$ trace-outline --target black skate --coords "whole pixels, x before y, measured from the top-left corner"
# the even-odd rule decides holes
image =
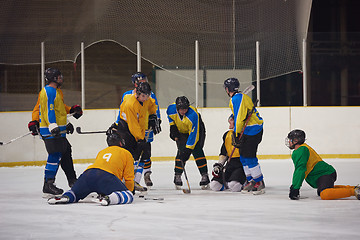
[[[144,192],[148,191],[147,190],[147,188],[140,185],[139,183],[135,182],[134,181],[134,185],[135,191]]]
[[[57,188],[54,182],[55,182],[55,179],[49,179],[46,181],[45,179],[44,183],[43,188],[44,197],[49,198],[47,197],[60,196],[63,192],[63,190],[59,188]]]
[[[251,191],[253,193],[251,194],[257,195],[264,194],[265,192],[265,185],[263,180],[262,180],[259,182],[255,183],[255,184]]]
[[[149,187],[153,186],[153,182],[151,181],[150,176],[152,172],[150,171],[149,171],[145,173],[144,176],[144,180],[147,187]]]
[[[181,174],[177,173],[175,173],[174,180],[175,187],[177,190],[181,190],[181,186],[183,185],[181,177]]]
[[[207,173],[203,174],[202,173],[202,177],[201,180],[199,184],[202,190],[204,190],[209,189],[209,185],[210,181]]]
[[[355,188],[354,193],[355,191],[355,196],[359,201],[360,199],[360,185],[357,185]]]

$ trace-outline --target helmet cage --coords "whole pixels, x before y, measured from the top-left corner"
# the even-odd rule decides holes
[[[139,96],[142,93],[146,95],[150,95],[151,93],[151,88],[148,82],[140,82],[136,88],[136,92]]]

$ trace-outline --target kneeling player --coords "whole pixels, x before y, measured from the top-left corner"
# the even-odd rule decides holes
[[[232,137],[234,126],[234,117],[232,113],[228,120],[229,124],[229,130],[223,134],[223,143],[220,150],[219,162],[214,164],[212,173],[213,177],[210,183],[210,188],[215,191],[222,191],[228,188],[231,192],[241,192],[242,187],[246,180],[246,177],[240,159],[239,149],[232,147]],[[222,170],[226,164],[225,171]]]
[[[100,151],[97,156],[94,164],[90,165],[79,178],[71,189],[63,194],[61,197],[53,197],[47,200],[49,204],[58,204],[75,203],[89,195],[90,193],[95,192],[101,196],[98,200],[101,205],[128,204],[133,202],[134,177],[133,158],[130,152],[124,148],[125,143],[126,141],[123,134],[115,129],[111,129],[108,133],[107,139],[108,147]],[[125,184],[121,181],[124,180]]]
[[[304,180],[312,187],[317,189],[317,193],[321,198],[323,200],[329,200],[349,197],[354,196],[360,201],[360,186],[340,185],[334,185],[337,177],[337,173],[333,166],[327,163],[317,154],[315,150],[305,143],[306,137],[305,132],[298,129],[296,129],[289,132],[284,144],[292,150],[294,150],[291,157],[295,168],[293,173],[292,182],[289,193],[289,199],[296,200],[300,199],[300,189]]]

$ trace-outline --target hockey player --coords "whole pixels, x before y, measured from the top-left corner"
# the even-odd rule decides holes
[[[174,182],[176,189],[180,189],[182,185],[181,176],[183,172],[183,167],[185,165],[191,154],[193,155],[200,173],[201,177],[200,185],[202,189],[207,189],[209,182],[207,162],[203,149],[205,138],[205,127],[200,115],[195,107],[191,106],[186,96],[181,96],[176,98],[176,102],[168,106],[167,110],[167,114],[170,126],[170,138],[177,143],[177,156],[176,154],[174,173],[175,171]]]
[[[144,174],[144,181],[147,187],[153,186],[150,176],[152,172],[151,169],[151,142],[153,142],[154,134],[157,134],[161,132],[161,128],[160,126],[161,122],[159,106],[157,99],[155,94],[151,91],[149,99],[144,102],[144,107],[149,110],[146,114],[146,123],[145,138],[147,139],[147,143],[143,145],[144,149],[137,149],[134,155],[134,165],[136,169],[135,179],[136,188],[146,189],[140,185],[141,178]],[[148,82],[147,76],[141,72],[137,72],[131,76],[132,82],[134,85],[135,89],[127,91],[123,94],[121,103],[136,92],[136,88],[140,82]],[[151,108],[154,103],[156,106],[156,114],[150,114]],[[120,108],[119,113],[116,123],[120,122]]]
[[[134,188],[134,182],[133,159],[131,153],[124,148],[126,136],[114,128],[109,131],[107,138],[108,147],[100,151],[97,156],[95,162],[86,169],[71,189],[63,194],[61,197],[53,197],[48,199],[48,204],[58,204],[75,203],[83,199],[91,193],[95,192],[99,194],[98,202],[102,205],[129,204],[133,202],[133,196],[132,192]]]
[[[284,144],[292,150],[294,150],[292,154],[292,160],[295,168],[293,174],[291,188],[290,186],[289,199],[296,200],[300,199],[300,189],[304,180],[312,187],[317,189],[317,194],[324,200],[329,200],[349,197],[354,195],[360,201],[360,186],[338,185],[333,185],[337,178],[336,170],[329,164],[322,160],[320,156],[310,146],[305,143],[305,131],[297,129],[289,132]]]
[[[45,167],[45,173],[43,189],[43,193],[46,195],[58,195],[63,193],[63,190],[56,187],[54,183],[56,174],[60,163],[66,175],[69,186],[72,186],[76,180],[76,174],[74,170],[70,144],[66,138],[66,134],[64,132],[72,134],[74,130],[73,125],[67,121],[67,113],[74,113],[73,117],[78,118],[82,116],[82,110],[80,106],[76,105],[71,108],[64,104],[63,94],[60,88],[63,82],[63,77],[60,71],[54,68],[48,68],[45,72],[45,78],[48,84],[39,92],[38,101],[33,111],[32,120],[28,125],[30,131],[32,131],[34,136],[39,132],[43,138],[48,155],[47,163]]]
[[[219,161],[213,165],[212,173],[213,177],[210,183],[210,188],[215,191],[222,191],[228,188],[231,192],[240,192],[242,189],[242,187],[246,180],[246,177],[240,159],[239,149],[232,146],[232,138],[234,126],[234,117],[232,113],[228,119],[229,125],[229,130],[223,134],[223,143],[220,150]],[[224,172],[224,166],[226,167]]]
[[[77,180],[76,175],[73,164],[73,160],[71,156],[71,146],[69,143],[70,149],[70,157],[62,158],[60,162],[60,165],[66,175],[69,187],[72,187],[76,180]],[[39,127],[40,116],[39,115],[39,110],[40,92],[38,98],[38,99],[36,104],[33,109],[32,114],[32,121],[29,122],[28,125],[29,130],[32,132],[32,135],[38,135]],[[75,105],[71,107],[64,104],[67,113],[73,113],[75,114],[73,116],[77,119],[81,117],[83,112],[82,113],[82,109],[79,105]],[[49,79],[53,79],[55,77],[50,75],[52,74],[50,73],[56,73],[61,75],[60,71],[58,71],[55,69],[52,70],[48,69],[47,72]],[[62,100],[64,101],[63,98],[63,93],[61,89],[61,86],[58,87],[58,92],[60,95]],[[71,123],[67,123],[70,125],[71,127]],[[49,83],[49,81],[46,82]],[[71,133],[73,132],[68,132]]]
[[[120,106],[119,117],[117,123],[115,123],[109,128],[115,127],[119,128],[122,124],[127,126],[129,131],[133,137],[136,144],[135,150],[132,152],[134,159],[139,156],[144,150],[146,151],[145,155],[150,156],[148,145],[145,134],[148,122],[147,121],[147,116],[148,114],[152,115],[156,114],[157,105],[152,101],[146,101],[149,99],[151,92],[151,88],[148,82],[142,82],[137,85],[135,94],[131,94],[127,97],[124,100]],[[148,189],[135,182],[135,190],[140,191],[145,191]]]
[[[229,78],[224,81],[224,87],[226,92],[230,98],[229,106],[234,115],[235,125],[234,130],[233,145],[240,149],[240,160],[243,166],[247,181],[244,186],[242,192],[247,193],[259,194],[264,193],[265,185],[263,179],[263,175],[256,155],[259,143],[261,142],[263,133],[263,120],[260,116],[249,96],[240,92],[239,91],[240,84],[237,78]],[[254,109],[254,113],[250,117],[247,125],[245,125],[247,118]],[[240,140],[240,134],[244,127],[244,130]]]

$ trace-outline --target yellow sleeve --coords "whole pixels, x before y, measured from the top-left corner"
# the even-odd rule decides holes
[[[124,170],[123,177],[125,181],[125,186],[126,186],[128,190],[133,191],[134,189],[134,166],[133,162],[134,162],[133,158],[130,152],[127,152],[125,161],[124,162]]]
[[[39,107],[40,97],[40,93],[39,93],[36,105],[34,107],[32,113],[32,121],[38,121],[38,123],[40,118],[39,115]]]

